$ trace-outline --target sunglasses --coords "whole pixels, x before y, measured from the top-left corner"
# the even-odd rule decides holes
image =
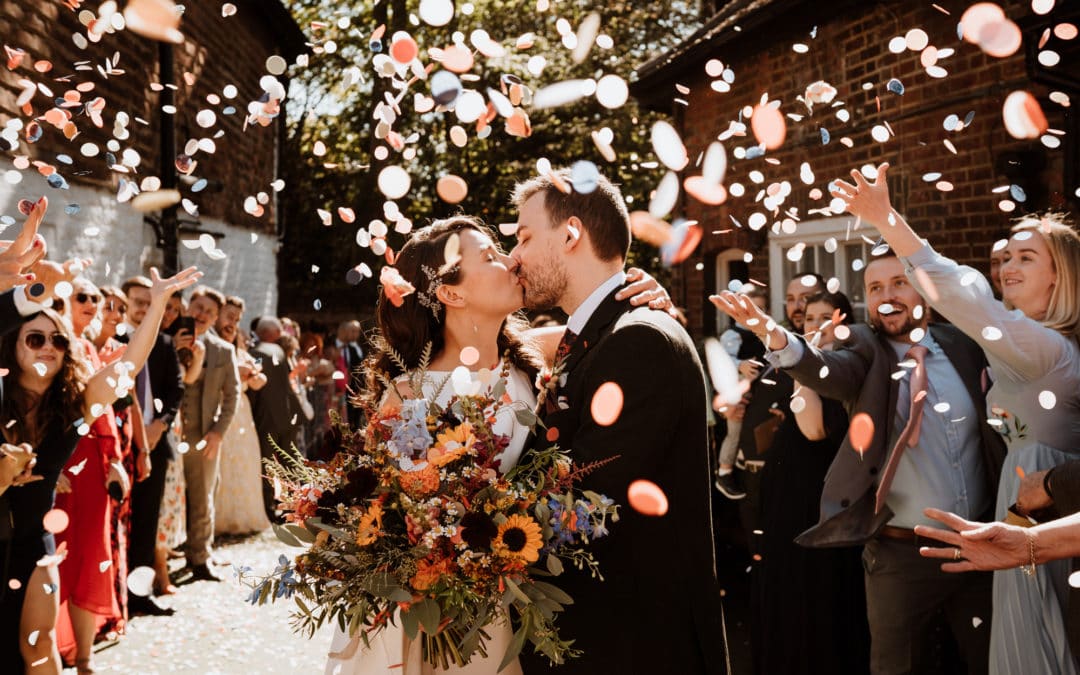
[[[98,304],[102,299],[102,295],[90,294],[84,292],[80,292],[74,295],[74,299],[81,304],[89,303]]]
[[[70,345],[69,340],[65,335],[55,332],[48,336],[41,332],[35,331],[27,333],[24,337],[24,342],[27,347],[32,350],[40,350],[45,346],[47,338],[56,351],[66,351]]]

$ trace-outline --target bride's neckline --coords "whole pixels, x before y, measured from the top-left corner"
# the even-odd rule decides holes
[[[501,371],[504,365],[504,361],[501,357],[498,362],[493,367],[488,370],[494,373]],[[449,374],[453,372],[453,370],[440,370],[430,369],[425,371],[426,374]],[[477,375],[480,371],[466,367],[471,375]]]

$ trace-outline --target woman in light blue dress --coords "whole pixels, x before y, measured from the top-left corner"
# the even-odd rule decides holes
[[[908,278],[935,310],[980,344],[990,363],[993,384],[988,393],[988,421],[1005,437],[1008,449],[999,484],[995,517],[1004,521],[1016,500],[1021,477],[1080,457],[1080,235],[1060,216],[1029,216],[1019,220],[1005,248],[1001,275],[1003,302],[996,301],[984,276],[941,255],[918,237],[890,204],[885,177],[888,165],[883,163],[873,184],[854,171],[855,186],[838,180],[831,191],[845,201],[850,212],[878,228],[890,247],[906,263]],[[1073,675],[1080,672],[1068,644],[1065,621],[1070,560],[1039,565],[1030,577],[1019,568],[994,572],[990,673],[1006,675]]]

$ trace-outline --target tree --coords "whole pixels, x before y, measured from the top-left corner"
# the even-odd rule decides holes
[[[341,3],[324,0],[292,0],[290,8],[315,45],[307,65],[294,66],[290,94],[285,176],[290,191],[283,215],[286,229],[281,257],[281,312],[314,318],[314,300],[319,300],[323,319],[373,311],[381,257],[356,243],[356,233],[377,219],[386,222],[385,198],[379,191],[376,178],[385,166],[398,165],[411,175],[411,190],[395,204],[417,226],[458,211],[478,215],[492,225],[516,220],[508,199],[514,183],[535,174],[537,160],[544,156],[557,166],[588,159],[619,184],[639,209],[657,180],[644,159],[650,154],[649,131],[656,114],[638,109],[632,99],[616,109],[605,108],[591,95],[566,105],[542,109],[522,103],[532,128],[527,138],[507,134],[504,117],[498,115],[488,131],[478,134],[476,123],[462,123],[454,111],[419,113],[414,108],[415,95],[430,96],[433,73],[442,69],[427,50],[459,44],[475,55],[475,65],[461,77],[463,85],[492,101],[488,89],[505,93],[517,81],[534,94],[551,84],[615,74],[628,81],[635,67],[676,44],[697,26],[696,9],[685,1],[588,3],[554,3],[544,12],[532,3],[485,0],[458,4],[449,24],[433,27],[416,17],[421,2],[402,0],[355,0],[343,11]],[[374,61],[382,61],[398,31],[406,31],[420,47],[419,59],[430,71],[425,81],[405,72],[393,78],[376,76]],[[593,13],[599,17],[599,32],[610,37],[610,47],[593,45],[579,61],[565,45]],[[447,204],[436,196],[436,179],[449,173],[462,177],[468,185],[468,196],[457,205]],[[378,128],[376,114],[386,114],[388,99],[399,100],[391,127],[405,143],[395,151]],[[664,278],[655,249],[634,242],[631,260]],[[608,163],[592,141],[592,132],[605,127],[611,128],[617,161]],[[353,287],[343,283],[347,272],[364,262],[374,276]],[[476,47],[484,37],[483,31],[506,50],[503,56],[485,56]],[[399,248],[405,236],[394,232],[386,238],[391,250]],[[340,207],[352,209],[356,220],[345,223],[337,212]],[[518,49],[518,37],[532,33],[531,48]],[[318,209],[332,213],[332,224],[324,227]],[[468,141],[459,149],[452,140],[464,130]],[[539,75],[537,65],[536,56],[547,61]],[[322,156],[315,155],[318,142],[327,149]]]

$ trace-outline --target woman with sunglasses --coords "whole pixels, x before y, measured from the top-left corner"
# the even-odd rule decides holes
[[[133,386],[131,379],[143,365],[153,343],[168,295],[196,283],[201,274],[192,267],[171,278],[161,279],[153,269],[152,303],[146,319],[132,337],[123,359],[92,374],[65,320],[48,308],[27,319],[17,330],[6,331],[0,343],[0,368],[7,369],[3,377],[4,398],[0,402],[0,429],[5,443],[30,443],[37,456],[36,472],[44,479],[9,490],[5,496],[13,525],[10,539],[0,542],[0,559],[6,568],[0,604],[0,652],[6,656],[5,665],[23,665],[27,673],[59,674],[61,665],[55,643],[55,628],[59,606],[59,561],[52,531],[63,531],[76,514],[53,511],[54,492],[64,466],[75,451],[81,435],[88,434],[93,423],[121,395]],[[91,469],[89,460],[78,472]],[[77,478],[73,466],[68,478]]]
[[[60,614],[57,629],[57,647],[65,663],[74,663],[80,672],[90,672],[93,644],[99,627],[120,621],[123,614],[116,591],[116,575],[123,571],[112,551],[114,499],[123,502],[130,491],[130,477],[124,465],[120,431],[113,407],[108,406],[90,426],[89,432],[81,438],[59,477],[56,488],[55,507],[69,515],[71,524],[56,536],[57,545],[67,547],[67,557],[59,564],[60,586],[59,594]],[[67,310],[76,345],[70,351],[83,357],[91,373],[100,372],[104,365],[93,342],[85,336],[97,333],[101,326],[99,317],[102,295],[96,286],[83,276],[73,282],[73,292],[68,299]],[[126,394],[119,400],[129,400],[130,396]],[[103,569],[103,561],[111,561]]]

